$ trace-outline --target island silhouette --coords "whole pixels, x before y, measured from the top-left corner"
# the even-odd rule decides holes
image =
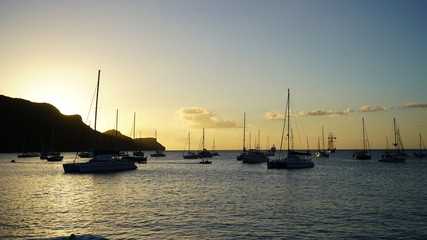
[[[94,135],[94,130],[84,123],[80,115],[64,115],[54,106],[48,103],[35,103],[24,99],[16,98],[0,95],[0,109],[1,113],[0,122],[1,135],[0,140],[0,153],[30,152],[54,151],[67,152],[83,152],[93,150],[94,140],[94,136],[96,136],[96,148],[120,151],[149,150],[165,150],[164,146],[157,142],[155,138],[139,138],[133,139],[122,134],[118,131],[114,130],[109,130],[103,133],[98,132]]]

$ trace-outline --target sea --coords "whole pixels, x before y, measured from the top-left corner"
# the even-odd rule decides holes
[[[61,162],[47,162],[38,158],[17,158],[17,154],[0,154],[0,239],[54,239],[58,240],[75,239],[274,239],[427,239],[427,159],[408,158],[405,163],[386,163],[378,161],[382,151],[373,151],[371,160],[352,160],[352,150],[338,150],[325,159],[311,157],[315,165],[312,169],[267,169],[266,163],[245,164],[235,158],[241,151],[219,151],[220,155],[212,158],[212,164],[199,164],[199,160],[184,160],[180,151],[166,151],[166,157],[158,158],[148,157],[147,164],[138,164],[138,170],[112,173],[90,173],[86,174],[64,173],[62,164],[75,161],[75,153],[63,153],[65,159]],[[76,161],[87,161],[78,157]]]

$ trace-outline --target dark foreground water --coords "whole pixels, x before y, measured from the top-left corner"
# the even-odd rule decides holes
[[[149,158],[147,164],[140,164],[136,171],[102,174],[63,174],[62,162],[50,163],[37,159],[18,159],[15,154],[0,154],[0,239],[67,239],[72,233],[79,239],[352,239],[427,239],[427,159],[419,160],[410,158],[404,163],[382,163],[377,161],[381,152],[375,152],[373,160],[351,160],[351,151],[339,151],[327,159],[312,158],[315,164],[313,169],[287,170],[268,169],[265,163],[251,165],[236,161],[237,151],[223,151],[220,157],[215,157],[211,165],[197,164],[199,160],[183,160],[180,152],[167,152],[167,158]],[[71,162],[75,154],[65,154],[64,162]],[[15,159],[17,163],[11,163],[10,159]]]

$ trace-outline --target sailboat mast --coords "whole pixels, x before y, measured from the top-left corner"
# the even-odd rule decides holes
[[[136,112],[134,112],[134,116],[133,127],[133,139],[135,139],[135,134],[136,130],[135,126],[136,118]]]
[[[244,111],[244,122],[243,131],[244,129],[243,134],[243,151],[246,151],[245,144],[246,139],[245,135],[246,129],[246,114]]]
[[[116,109],[116,124],[115,131],[116,129],[115,136],[117,140],[118,123],[118,109]]]
[[[366,146],[365,131],[365,127],[364,118],[362,118],[362,133],[363,149],[365,153],[366,150]]]
[[[118,131],[118,109],[116,109],[116,121],[115,132],[115,136],[114,140],[115,150],[118,150],[118,137],[117,139]]]
[[[288,153],[289,155],[290,145],[290,134],[289,136],[290,128],[290,121],[289,116],[290,118],[289,114],[290,108],[289,110],[290,104],[290,95],[289,90],[288,88],[287,104],[286,109],[287,111],[286,115],[287,113],[287,123],[288,121],[287,128],[287,133],[288,141],[287,145],[288,149]]]
[[[204,144],[205,133],[205,129],[203,127],[202,141],[202,150],[204,150],[205,149]]]
[[[97,126],[97,116],[98,104],[99,88],[100,78],[100,74],[101,70],[98,70],[97,89],[96,87],[96,100],[95,111],[95,115],[94,132],[94,150],[96,150],[97,146],[97,132],[96,134]]]
[[[322,150],[325,150],[324,133],[324,129],[322,124]]]
[[[398,148],[398,137],[396,127],[396,121],[394,117],[393,121],[394,137],[394,141],[393,145],[394,145],[396,151]]]

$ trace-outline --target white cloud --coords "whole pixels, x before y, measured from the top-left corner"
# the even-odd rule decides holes
[[[218,118],[215,114],[210,111],[206,110],[202,108],[194,107],[186,107],[188,108],[183,108],[179,110],[183,120],[191,126],[189,127],[198,128],[240,128],[241,124],[235,120],[223,118]]]
[[[409,103],[403,104],[403,108],[427,108],[427,104],[426,103],[413,102]]]
[[[383,107],[378,107],[380,106],[374,107],[372,107],[368,105],[366,105],[362,107],[359,110],[359,112],[386,112],[387,110],[387,108]]]
[[[354,110],[350,108],[340,111],[334,110],[323,110],[319,109],[310,111],[309,112],[303,111],[299,113],[299,116],[340,116],[354,113]]]

